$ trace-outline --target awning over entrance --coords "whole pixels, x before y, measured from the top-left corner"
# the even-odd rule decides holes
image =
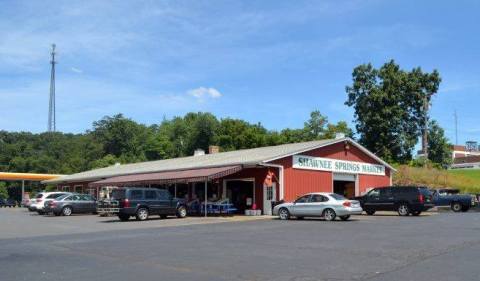
[[[229,166],[209,168],[195,169],[176,171],[159,172],[155,173],[135,174],[130,175],[118,176],[90,183],[89,186],[126,186],[131,185],[154,184],[180,183],[199,182],[203,182],[224,177],[237,172],[241,170],[243,166],[238,165],[234,166]]]

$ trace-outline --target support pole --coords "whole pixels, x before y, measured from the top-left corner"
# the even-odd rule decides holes
[[[209,181],[205,180],[205,188],[204,201],[204,205],[205,217],[207,217],[207,190],[208,182]]]
[[[177,198],[177,184],[175,181],[174,188],[174,197]]]
[[[24,202],[23,204],[24,200],[24,195],[25,189],[24,182],[26,181],[22,180],[21,195],[21,203],[20,203],[23,207]]]

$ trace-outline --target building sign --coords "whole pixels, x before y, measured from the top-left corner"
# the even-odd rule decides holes
[[[379,165],[366,163],[349,161],[339,160],[327,158],[314,157],[302,155],[293,155],[293,168],[300,169],[327,171],[343,173],[364,174],[376,175],[385,176],[385,168],[383,165]]]

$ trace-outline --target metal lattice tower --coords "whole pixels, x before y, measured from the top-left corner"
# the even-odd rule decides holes
[[[56,65],[55,56],[55,49],[56,45],[52,43],[51,62],[51,73],[50,90],[49,105],[48,126],[48,132],[55,132],[56,130],[56,117],[55,90],[55,63]]]

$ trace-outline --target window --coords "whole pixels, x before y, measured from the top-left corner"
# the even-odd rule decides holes
[[[65,198],[64,201],[72,201],[73,197],[74,196],[69,196]]]
[[[125,199],[126,195],[125,197],[125,190],[123,189],[115,189],[111,192],[111,196],[110,197],[114,200],[120,200]]]
[[[158,196],[160,200],[169,200],[170,198],[170,193],[168,191],[164,190],[159,190],[158,192]]]
[[[55,193],[57,194],[52,194],[48,196],[47,195],[47,199],[54,199],[59,197],[65,195],[64,193]]]
[[[310,201],[310,199],[311,195],[306,195],[304,196],[303,196],[299,198],[294,202],[296,203],[306,203]]]
[[[393,196],[392,193],[391,189],[389,188],[381,188],[380,190],[379,188],[380,196],[383,197],[389,197]]]
[[[142,190],[131,190],[130,193],[130,198],[133,200],[141,200],[143,196],[143,194]]]
[[[372,190],[368,193],[369,198],[370,197],[379,197],[380,195],[380,189],[374,189]]]
[[[37,194],[35,198],[38,199],[42,198],[44,194],[42,193],[38,193],[40,194]]]
[[[81,199],[82,198],[78,195],[74,195],[70,198],[72,198],[72,201],[80,201]]]
[[[155,190],[146,190],[145,193],[145,199],[157,199],[157,194]]]
[[[329,195],[336,200],[347,200],[347,198],[346,198],[342,195],[336,194],[334,193]]]
[[[93,201],[94,199],[89,195],[82,195],[80,196],[82,201]]]
[[[312,203],[327,202],[328,200],[328,198],[322,195],[314,194],[313,196],[312,194],[311,201]]]

